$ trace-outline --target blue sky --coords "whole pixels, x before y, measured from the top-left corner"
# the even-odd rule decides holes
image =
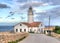
[[[60,25],[60,0],[0,0],[0,25],[4,25],[2,26],[6,25],[4,26],[10,25],[8,26],[13,25],[14,25],[20,22],[27,22],[28,20],[28,15],[27,17],[28,13],[27,14],[29,6],[32,6],[33,7],[34,17],[34,21],[41,22],[42,22],[46,25],[49,25],[48,22],[49,24],[48,20],[49,22],[49,16],[51,16],[51,20],[50,25],[54,25]]]

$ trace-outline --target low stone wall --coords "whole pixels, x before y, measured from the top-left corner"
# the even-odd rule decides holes
[[[60,34],[57,34],[53,32],[52,31],[51,35],[56,38],[60,38]]]
[[[28,36],[28,33],[14,33],[4,32],[0,32],[0,43],[6,43],[17,40],[26,36]]]

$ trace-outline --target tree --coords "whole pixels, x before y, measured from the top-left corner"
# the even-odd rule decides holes
[[[53,32],[60,34],[60,26],[55,26],[55,30],[54,28]]]

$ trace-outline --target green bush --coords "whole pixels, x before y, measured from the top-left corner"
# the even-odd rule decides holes
[[[17,43],[27,37],[25,35],[24,37],[15,41],[9,42],[7,43]]]
[[[58,30],[57,33],[60,34],[60,30]]]
[[[55,26],[55,30],[54,28],[53,32],[60,34],[60,26]]]

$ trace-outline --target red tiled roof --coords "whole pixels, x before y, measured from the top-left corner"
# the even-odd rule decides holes
[[[41,22],[36,22],[30,23],[22,22],[22,24],[24,24],[28,26],[29,27],[38,27],[40,23],[41,25]]]

